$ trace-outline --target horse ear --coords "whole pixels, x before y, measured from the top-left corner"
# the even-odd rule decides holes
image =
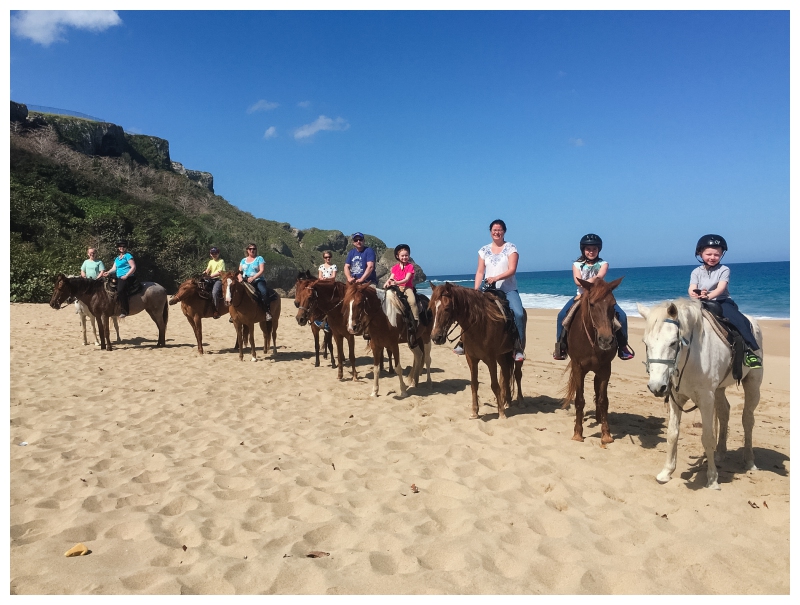
[[[672,318],[677,318],[678,312],[677,308],[674,303],[670,303],[667,309],[667,314]]]
[[[624,276],[621,277],[613,281],[608,283],[610,290],[613,290],[618,287],[624,278]]]
[[[643,318],[647,319],[650,313],[651,309],[643,306],[637,302],[637,309],[639,313]]]
[[[589,282],[579,278],[578,277],[578,281],[583,288],[588,291],[591,290],[592,286],[593,286],[592,282]]]
[[[437,286],[432,283],[430,284],[432,293],[436,291],[437,287]]]

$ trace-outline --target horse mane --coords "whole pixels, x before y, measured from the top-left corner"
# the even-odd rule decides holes
[[[454,300],[454,312],[461,316],[463,320],[459,319],[460,324],[470,326],[485,321],[506,322],[505,317],[496,303],[494,297],[473,289],[446,282],[443,287]]]
[[[699,335],[703,331],[702,311],[702,307],[699,301],[686,298],[679,298],[672,301],[664,301],[653,307],[651,309],[646,321],[645,335],[649,334],[656,328],[660,330],[666,318],[677,319],[680,323],[681,329],[681,333],[689,333],[697,331]]]
[[[363,284],[352,287],[345,287],[343,302],[342,304],[346,307],[353,299],[356,293],[361,292],[367,300],[366,302],[370,309],[377,309],[382,307],[381,301],[378,297],[377,291],[368,284]]]

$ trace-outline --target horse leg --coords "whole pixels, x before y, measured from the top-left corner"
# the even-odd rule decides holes
[[[336,343],[337,347],[337,351],[339,362],[337,377],[338,381],[343,379],[344,348],[343,343],[343,335],[338,333],[334,336]]]
[[[266,357],[269,352],[269,347],[271,327],[271,321],[269,322],[265,321],[258,322],[261,329],[264,340],[264,347],[263,351]]]
[[[197,353],[202,356],[204,352],[202,345],[202,334],[201,317],[196,313],[192,315],[186,315],[187,321],[189,322],[192,329],[195,335],[198,347],[197,348]]]
[[[310,323],[311,327],[312,335],[314,339],[315,363],[315,367],[319,367],[320,363],[319,354],[319,330],[312,321]],[[325,358],[327,358],[327,348],[325,351]]]
[[[358,379],[355,360],[355,340],[353,335],[348,335],[349,354],[352,371],[352,380],[357,381]],[[340,365],[339,375],[341,376],[342,373]],[[340,355],[340,364],[342,364],[342,359]]]
[[[608,413],[609,403],[607,391],[611,370],[609,362],[608,370],[603,369],[601,372],[595,372],[594,380],[594,384],[596,404],[596,412],[597,420],[601,426],[601,444],[611,444],[614,440],[610,433],[608,422]]]
[[[514,362],[514,378],[516,383],[517,389],[516,403],[522,407],[525,407],[524,397],[523,397],[521,385],[522,373],[522,368],[523,362]]]
[[[116,317],[111,317],[116,334],[116,341],[117,343],[121,342],[121,339],[119,329],[118,318]]]
[[[471,358],[471,356],[465,352],[465,357],[470,370],[471,380],[472,402],[472,412],[469,419],[475,419],[479,418],[478,412],[479,408],[478,399],[478,364],[479,360]]]
[[[255,327],[254,323],[247,326],[247,329],[249,333],[249,339],[251,351],[251,362],[256,362],[257,361],[255,341],[254,337]]]
[[[80,320],[82,329],[83,343],[86,347],[89,343],[87,337],[86,326],[86,322],[87,318],[85,314],[79,311]],[[93,317],[91,323],[95,340],[95,344],[99,346],[99,340],[98,342],[95,326],[95,321]]]
[[[505,407],[510,406],[510,388],[512,373],[513,358],[511,353],[500,355],[497,360],[497,364],[500,368],[500,379],[498,384],[496,372],[489,371],[492,376],[492,387],[495,392],[497,398],[498,416],[499,419],[506,419]],[[498,390],[495,389],[495,383],[498,386]]]
[[[666,458],[664,466],[656,477],[657,481],[663,484],[669,481],[676,467],[676,463],[677,445],[679,437],[682,411],[673,398],[668,401],[670,405],[667,432],[667,437]],[[680,404],[682,406],[687,402],[684,397]]]
[[[325,353],[325,358],[328,359],[328,350],[330,350],[330,354],[331,364],[333,368],[337,368],[337,363],[334,354],[332,339],[332,335],[330,331],[324,333],[323,344],[323,349]]]
[[[112,347],[110,337],[110,332],[109,327],[110,319],[109,315],[103,314],[101,318],[100,332],[101,348],[105,347],[106,351],[111,351]]]
[[[714,394],[714,404],[716,415],[716,421],[717,443],[716,450],[714,455],[716,464],[721,464],[727,452],[727,442],[729,423],[730,409],[730,405],[727,399],[724,386],[716,390]]]
[[[234,325],[237,337],[237,345],[239,352],[239,360],[243,362],[243,353],[244,333],[245,329],[243,324],[236,319],[234,319]]]
[[[701,439],[707,463],[707,480],[706,487],[712,489],[719,490],[718,477],[718,473],[714,458],[715,439],[714,430],[715,415],[714,402],[714,392],[707,392],[700,395],[697,402],[701,413],[702,422],[703,426]]]
[[[371,397],[377,397],[379,392],[379,384],[380,368],[383,358],[383,349],[372,343],[375,342],[371,340],[370,344],[373,354],[373,372],[374,376],[373,381],[373,388],[370,394]]]
[[[408,394],[406,385],[403,376],[402,366],[401,365],[399,355],[399,343],[394,343],[389,354],[390,364],[392,359],[393,354],[395,358],[394,370],[399,379],[400,387],[400,398],[405,398]]]
[[[573,363],[572,373],[573,379],[578,378],[575,391],[575,401],[576,415],[573,435],[572,440],[584,442],[583,431],[583,426],[585,402],[584,392],[586,371],[575,362],[572,357],[570,363]]]
[[[426,342],[428,343],[424,343],[424,356],[425,354],[424,362],[426,366],[426,374],[427,378],[426,382],[429,389],[432,389],[432,383],[430,367],[431,361],[431,356],[430,354],[432,345],[431,341]]]
[[[746,471],[758,470],[755,464],[752,442],[752,433],[754,425],[754,412],[760,400],[760,386],[763,379],[763,368],[751,369],[745,376],[742,381],[744,392],[744,404],[742,414],[742,421],[744,432],[744,459]]]
[[[424,354],[421,345],[412,349],[411,350],[414,359],[412,365],[409,375],[409,377],[411,384],[407,386],[417,387],[423,363]]]

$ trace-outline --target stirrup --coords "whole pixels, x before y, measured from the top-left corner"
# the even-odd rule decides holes
[[[560,342],[557,342],[554,349],[553,358],[555,360],[566,360],[566,351],[560,346]]]

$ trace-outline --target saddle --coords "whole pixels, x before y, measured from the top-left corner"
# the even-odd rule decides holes
[[[117,283],[119,278],[110,276],[107,276],[104,281],[104,288],[106,293],[112,298],[116,297],[117,291]],[[130,284],[127,291],[128,296],[140,293],[142,290],[142,285],[135,274],[128,278]]]
[[[743,338],[736,328],[723,316],[721,305],[715,301],[701,301],[703,315],[709,322],[712,328],[719,337],[728,344],[731,350],[732,362],[732,374],[738,386],[739,385],[743,374],[743,364],[746,346]]]
[[[576,313],[579,307],[582,299],[578,296],[576,296],[575,304],[571,307],[562,323],[563,328],[566,330],[568,329],[573,317]],[[615,315],[613,319],[612,326],[613,330],[615,333],[623,327]]]
[[[198,288],[198,295],[202,298],[208,300],[212,300],[212,292],[214,284],[216,280],[213,278],[203,276],[195,277],[195,282]]]
[[[253,285],[248,282],[244,281],[242,283],[245,287],[246,290],[251,297],[261,308],[264,312],[269,313],[269,310],[271,303],[279,298],[278,293],[267,285],[267,293],[266,300],[262,300],[260,293]]]
[[[498,290],[495,285],[484,282],[481,287],[480,291],[493,297],[495,302],[500,308],[505,318],[505,331],[512,336],[515,341],[519,341],[520,337],[514,320],[514,316],[505,293],[501,290]]]
[[[403,315],[406,321],[408,333],[408,343],[411,348],[415,348],[417,344],[415,327],[416,321],[414,318],[410,304],[404,292],[398,286],[390,286],[390,289],[394,291],[403,308]],[[421,325],[427,325],[432,318],[432,312],[427,308],[428,297],[420,294],[416,294],[416,303]]]

